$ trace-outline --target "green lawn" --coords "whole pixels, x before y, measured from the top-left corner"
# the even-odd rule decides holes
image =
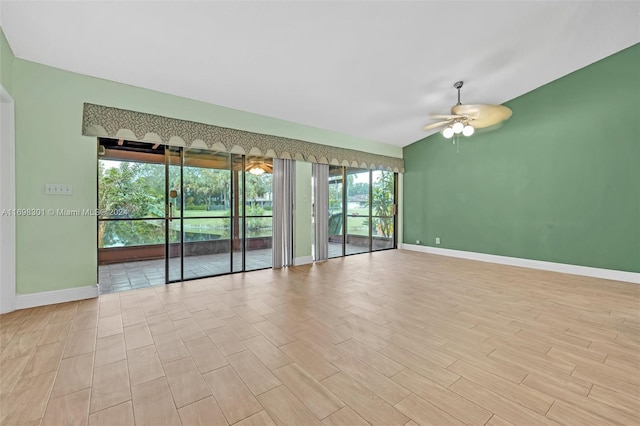
[[[164,220],[152,220],[150,221],[131,221],[107,222],[101,247],[120,246],[129,246],[151,244],[162,244],[164,240]],[[231,219],[227,211],[186,210],[184,216],[184,230],[187,234],[187,238],[196,241],[200,240],[196,235],[208,235],[217,236],[213,238],[230,239]],[[349,211],[351,215],[357,213],[357,216],[347,216],[348,234],[367,236],[369,231],[368,207]],[[247,217],[247,237],[264,237],[272,235],[272,225],[271,218],[255,218]],[[175,220],[170,223],[172,239],[179,238],[176,233],[180,231],[180,220]],[[206,217],[203,219],[189,219],[195,217]]]
[[[184,231],[199,234],[208,234],[219,235],[223,238],[228,238],[231,224],[230,210],[217,210],[213,211],[201,210],[184,210]],[[271,235],[271,218],[255,218],[247,217],[248,233],[248,237],[267,236]],[[179,230],[179,222],[172,222],[170,227],[175,230]],[[195,217],[207,217],[203,219],[188,219]],[[270,214],[270,211],[264,211],[265,215]]]

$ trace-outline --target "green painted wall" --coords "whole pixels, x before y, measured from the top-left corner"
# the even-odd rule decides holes
[[[295,138],[329,145],[359,149],[379,154],[401,157],[401,148],[347,136],[337,133],[213,105],[73,73],[15,58],[13,66],[13,87],[16,110],[16,200],[18,208],[71,209],[96,208],[96,139],[81,136],[82,104],[89,102],[246,130]],[[17,221],[17,293],[23,294],[92,285],[96,284],[96,219],[92,217],[20,217]],[[51,196],[44,193],[46,183],[69,184],[73,186],[73,196]],[[310,241],[305,241],[297,240],[297,254],[310,253]],[[306,173],[305,180],[297,183],[300,188],[310,187],[310,173]],[[306,211],[302,213],[310,228],[310,217]],[[303,227],[303,219],[297,222]]]
[[[15,57],[11,48],[9,45],[1,27],[0,30],[0,83],[9,94],[13,96],[13,66]]]
[[[311,256],[312,252],[312,228],[311,224],[312,216],[312,210],[311,197],[312,187],[311,183],[312,169],[311,163],[296,161],[296,168],[295,208],[294,249],[294,257],[298,258],[301,257]]]
[[[405,242],[404,239],[404,201],[404,174],[399,173],[398,176],[396,205],[397,205],[397,228],[396,232],[397,244],[398,247]]]
[[[435,237],[442,238],[438,247],[625,271],[640,272],[640,43],[513,100],[505,104],[513,110],[513,116],[501,129],[463,140],[459,154],[450,142],[437,134],[405,147],[404,193],[409,194],[404,201],[404,242],[414,244],[419,238],[424,245],[435,246]]]

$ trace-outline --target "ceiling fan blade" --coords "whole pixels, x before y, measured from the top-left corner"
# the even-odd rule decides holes
[[[443,121],[432,123],[423,127],[424,130],[431,130],[440,127],[444,126],[450,123],[453,120],[447,120]]]
[[[444,114],[431,114],[430,113],[429,118],[434,119],[441,119],[450,120],[458,118],[463,118],[463,117],[458,115],[452,114],[448,115]]]
[[[491,132],[500,129],[503,125],[504,121],[493,125],[480,128],[476,129],[474,135],[478,135]]]
[[[464,104],[452,107],[452,112],[469,117],[470,123],[474,128],[478,129],[493,126],[507,120],[512,115],[512,111],[507,107],[500,105],[478,104]]]

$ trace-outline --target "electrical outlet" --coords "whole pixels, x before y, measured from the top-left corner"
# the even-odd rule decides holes
[[[438,237],[435,238],[435,242],[438,246],[440,243],[440,238]]]
[[[416,244],[419,245],[420,245],[421,241],[420,243],[420,240],[416,240]]]

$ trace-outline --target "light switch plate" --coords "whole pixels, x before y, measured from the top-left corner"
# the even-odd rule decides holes
[[[45,193],[49,195],[72,195],[72,185],[60,184],[46,184],[45,187]]]

